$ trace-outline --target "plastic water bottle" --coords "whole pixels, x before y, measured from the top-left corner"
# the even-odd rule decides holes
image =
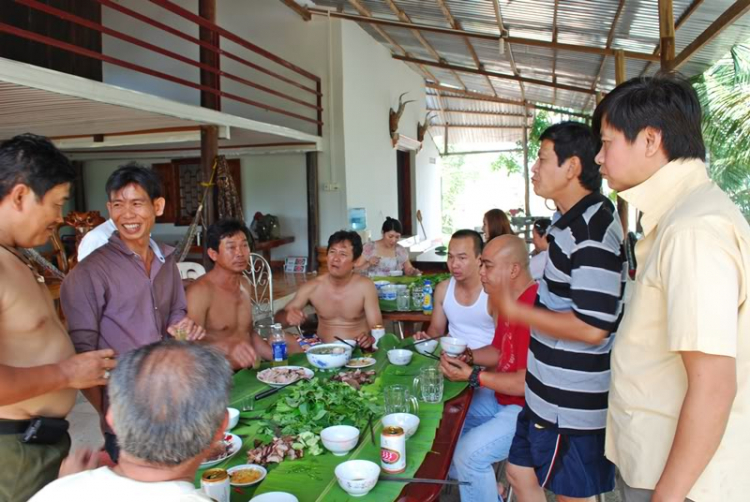
[[[277,323],[273,325],[272,332],[270,339],[270,345],[271,343],[273,357],[272,364],[274,366],[283,366],[287,365],[287,345],[284,333],[283,332],[281,324]]]
[[[431,315],[433,311],[433,290],[432,285],[430,280],[425,280],[423,288],[423,301],[422,308],[423,314],[427,315]]]

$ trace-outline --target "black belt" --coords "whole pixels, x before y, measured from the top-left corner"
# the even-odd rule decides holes
[[[0,419],[0,435],[20,434],[25,432],[28,428],[32,420],[6,420]]]

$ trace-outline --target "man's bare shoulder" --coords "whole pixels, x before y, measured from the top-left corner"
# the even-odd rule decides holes
[[[205,295],[210,294],[213,288],[213,284],[207,274],[200,277],[191,283],[186,287],[186,296]]]
[[[356,289],[363,292],[369,290],[369,289],[376,290],[374,283],[371,279],[365,277],[358,274],[355,274],[352,278],[350,285]]]

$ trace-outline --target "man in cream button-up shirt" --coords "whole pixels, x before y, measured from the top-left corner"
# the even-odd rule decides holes
[[[750,308],[748,300],[748,275],[750,271],[750,227],[730,198],[709,179],[704,162],[705,150],[701,134],[701,112],[696,93],[686,81],[668,76],[628,80],[608,95],[596,109],[594,127],[602,136],[602,149],[597,157],[603,175],[624,199],[641,211],[644,237],[636,246],[637,274],[634,288],[614,344],[607,430],[606,456],[618,466],[625,486],[620,486],[624,500],[745,502],[750,499],[750,480],[745,459],[750,449]]]

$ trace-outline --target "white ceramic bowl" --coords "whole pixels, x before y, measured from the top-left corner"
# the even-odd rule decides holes
[[[319,369],[327,370],[340,368],[346,365],[350,360],[353,348],[342,343],[328,343],[311,346],[305,353],[308,361],[313,366]],[[332,351],[333,353],[326,354],[320,353],[322,351]]]
[[[360,497],[366,495],[377,483],[380,472],[380,467],[376,463],[364,460],[351,460],[340,464],[335,469],[335,474],[338,482],[342,489],[353,497]]]
[[[453,337],[446,336],[440,338],[440,343],[443,351],[448,355],[454,357],[461,355],[465,350],[467,346],[467,342]]]
[[[326,428],[321,431],[320,435],[323,445],[336,456],[341,456],[345,455],[355,447],[358,441],[360,432],[356,427],[345,425],[339,425]]]
[[[401,427],[404,431],[407,440],[417,431],[420,421],[419,417],[415,415],[407,413],[394,413],[384,416],[382,419],[382,423],[384,427],[390,427],[392,426]]]
[[[267,474],[267,470],[263,467],[259,465],[253,464],[241,464],[227,469],[227,471],[230,476],[230,484],[237,487],[250,486],[256,484],[260,482],[265,478]],[[260,473],[261,475],[259,478],[252,482],[248,483],[236,483],[231,481],[231,477],[235,472],[247,469],[251,469]]]
[[[226,431],[233,429],[237,424],[239,419],[240,413],[238,409],[234,408],[227,408],[228,416],[228,422],[227,426]]]
[[[298,499],[293,495],[286,492],[267,492],[267,493],[256,496],[251,499],[250,502],[298,502]]]
[[[387,352],[387,356],[389,361],[394,365],[403,366],[409,364],[412,358],[413,354],[410,350],[402,349],[392,349]]]
[[[414,348],[421,354],[433,353],[437,346],[439,342],[438,340],[431,340],[416,344]]]

